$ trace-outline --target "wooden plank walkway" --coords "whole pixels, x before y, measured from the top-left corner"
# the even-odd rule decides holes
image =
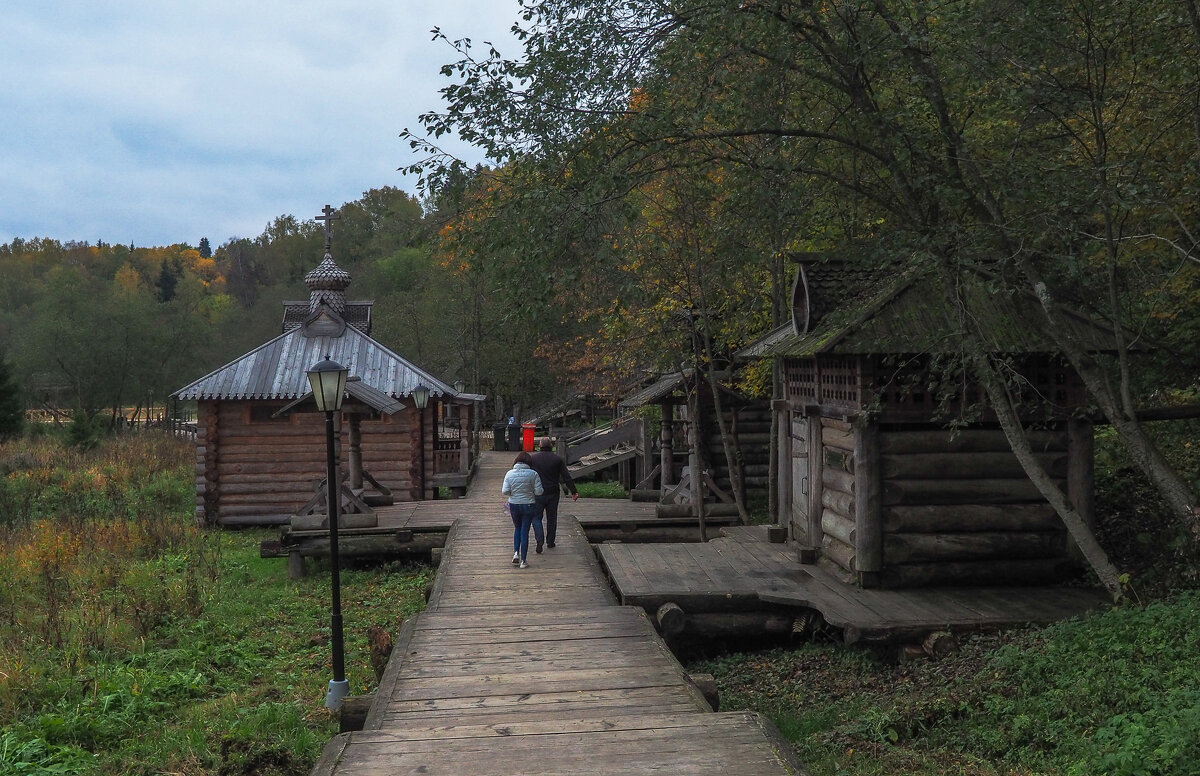
[[[494,455],[484,462],[468,499],[454,501],[461,513],[452,528],[426,611],[404,623],[363,730],[332,739],[312,773],[316,776],[357,776],[407,774],[629,774],[676,774],[761,776],[805,773],[788,746],[765,719],[750,713],[714,713],[659,637],[642,609],[617,605],[577,519],[561,518],[556,548],[529,555],[530,569],[512,566],[512,527],[499,495],[499,483],[511,460]]]
[[[969,630],[1057,621],[1098,609],[1110,603],[1102,591],[1073,587],[991,587],[902,590],[866,590],[847,585],[815,565],[799,564],[790,545],[770,543],[749,529],[731,529],[728,536],[702,544],[606,544],[600,547],[600,558],[622,603],[654,612],[663,604],[672,601],[688,612],[737,611],[778,608],[815,609],[828,624],[842,630],[845,643],[902,641],[938,630]]]
[[[431,549],[444,546],[451,524],[469,510],[462,499],[405,502],[376,508],[377,526],[340,529],[341,550],[343,555],[397,555],[428,554]],[[559,516],[574,516],[586,529],[590,541],[680,542],[699,541],[697,521],[690,517],[656,518],[654,503],[614,499],[563,499]],[[324,529],[304,530],[285,528],[279,541],[264,541],[263,556],[283,557],[293,550],[306,557],[325,557],[328,553],[328,532]],[[478,474],[500,468],[502,473],[510,467],[515,454],[507,452],[484,451],[480,455]],[[712,535],[721,527],[736,524],[736,517],[711,517],[706,518]],[[475,494],[494,486],[483,482],[476,482],[468,491]]]

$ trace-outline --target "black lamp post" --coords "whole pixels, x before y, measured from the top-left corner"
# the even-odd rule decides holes
[[[327,514],[329,526],[332,599],[331,608],[331,629],[333,678],[329,683],[325,706],[331,710],[339,709],[342,701],[349,693],[348,682],[345,678],[343,628],[340,594],[340,575],[338,545],[338,529],[340,497],[334,442],[334,413],[340,410],[347,381],[348,369],[330,359],[327,354],[326,359],[309,368],[307,374],[318,410],[326,414],[327,477]]]
[[[464,380],[458,378],[453,385],[454,389],[457,394],[462,394],[465,390],[466,384]]]
[[[418,454],[420,462],[420,500],[424,500],[426,491],[426,473],[424,449],[424,412],[427,407],[430,393],[429,388],[423,384],[419,384],[410,392],[413,402],[418,411],[419,423],[419,437]]]

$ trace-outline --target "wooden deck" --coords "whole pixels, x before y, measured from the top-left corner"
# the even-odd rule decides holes
[[[373,555],[381,556],[428,555],[431,550],[444,547],[452,523],[470,509],[463,498],[402,503],[376,508],[377,525],[370,527],[343,527],[339,532],[339,550],[344,556]],[[692,518],[656,518],[655,504],[617,499],[581,499],[576,502],[564,497],[560,506],[560,518],[575,517],[584,528],[589,541],[596,543],[611,541],[656,542],[686,542],[699,540],[697,521]],[[303,557],[326,557],[328,553],[328,533],[326,529],[302,530],[284,527],[279,541],[262,542],[263,557],[285,557],[293,552]],[[484,478],[472,482],[469,493],[471,501],[491,499],[496,505],[501,505],[500,484]],[[511,452],[481,452],[478,471],[506,471],[513,461]],[[736,518],[711,516],[706,519],[712,536],[722,527],[736,522]]]
[[[903,590],[865,590],[847,585],[815,565],[799,565],[790,546],[766,542],[765,531],[726,529],[729,536],[701,544],[636,545],[604,544],[599,555],[622,604],[641,607],[652,614],[668,602],[682,608],[684,620],[696,620],[695,630],[704,628],[706,616],[735,612],[760,612],[764,623],[778,623],[781,617],[805,615],[805,610],[817,610],[828,624],[840,630],[844,642],[907,642],[938,630],[963,631],[1057,621],[1098,609],[1109,603],[1102,591],[1068,587],[993,587]]]
[[[354,776],[406,774],[677,774],[762,776],[805,772],[768,722],[751,713],[714,713],[659,637],[642,609],[617,605],[577,518],[561,517],[556,548],[529,556],[531,567],[523,571],[512,565],[512,528],[498,493],[509,459],[497,456],[486,459],[468,499],[437,503],[437,512],[456,506],[458,518],[450,533],[426,611],[404,624],[362,731],[340,735],[331,741],[313,772],[314,776]]]

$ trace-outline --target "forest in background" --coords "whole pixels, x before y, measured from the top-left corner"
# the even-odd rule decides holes
[[[25,408],[62,409],[90,414],[148,406],[161,407],[169,393],[279,334],[284,300],[307,300],[304,277],[323,257],[323,232],[318,221],[281,214],[255,238],[232,238],[214,248],[205,236],[192,245],[143,246],[37,238],[0,245],[0,355]],[[375,300],[373,336],[413,362],[450,381],[462,377],[473,391],[504,396],[509,403],[549,398],[554,378],[545,370],[524,368],[541,332],[507,326],[512,303],[460,276],[456,265],[436,250],[447,219],[435,208],[424,208],[413,195],[385,186],[341,206],[334,228],[333,254],[336,261],[353,276],[349,297]]]
[[[1195,3],[1077,0],[1049,6],[992,2],[663,3],[658,0],[527,0],[515,28],[523,49],[514,56],[446,38],[457,59],[445,66],[444,104],[403,135],[423,157],[406,171],[422,176],[423,198],[381,187],[344,206],[335,228],[334,257],[355,278],[349,295],[376,299],[374,337],[427,369],[493,398],[493,412],[534,407],[566,390],[602,393],[650,371],[696,366],[698,374],[716,380],[736,350],[787,319],[796,258],[841,259],[860,271],[936,278],[959,321],[946,333],[959,352],[933,360],[945,385],[983,385],[1020,459],[1023,385],[1007,354],[988,350],[989,333],[962,288],[983,275],[993,296],[1032,295],[1045,313],[1039,324],[1085,381],[1093,407],[1199,543],[1195,471],[1173,472],[1135,418],[1140,407],[1195,402],[1200,364],[1200,16]],[[152,401],[277,334],[281,300],[304,298],[303,275],[320,260],[321,238],[315,220],[278,217],[256,238],[158,248],[32,240],[1,246],[0,343],[30,407],[44,401],[89,411]],[[1118,326],[1112,353],[1086,352],[1063,323],[1075,311]],[[779,370],[762,361],[736,373],[736,388],[760,397],[783,395]],[[440,150],[438,139],[453,133],[485,150],[493,164],[472,168]],[[1070,511],[1033,465],[1026,470],[1061,513]]]

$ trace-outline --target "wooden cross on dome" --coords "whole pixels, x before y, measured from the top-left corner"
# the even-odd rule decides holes
[[[316,216],[315,220],[324,222],[323,227],[325,239],[325,252],[329,253],[331,249],[332,231],[332,221],[341,218],[330,205],[326,204],[322,211],[323,215]]]

